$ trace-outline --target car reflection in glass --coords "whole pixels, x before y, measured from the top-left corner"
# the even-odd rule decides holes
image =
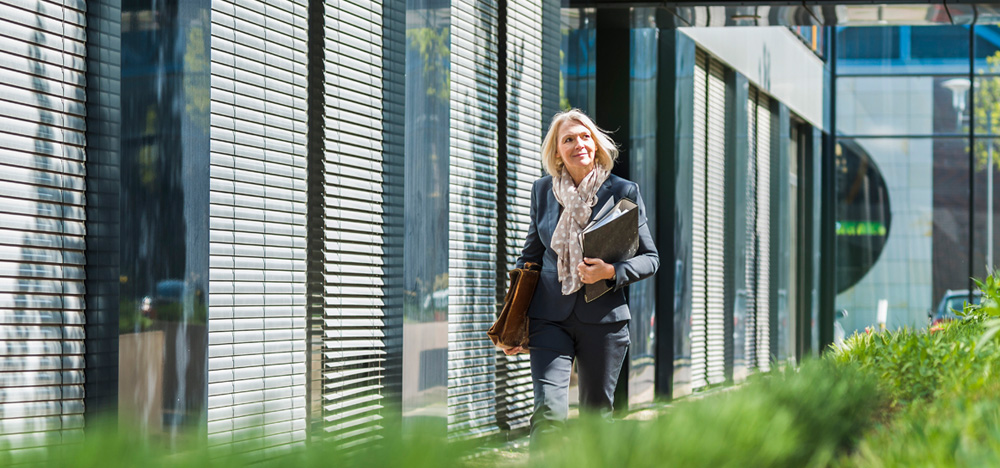
[[[157,283],[154,297],[146,296],[142,299],[141,307],[140,307],[143,317],[153,320],[178,321],[182,314],[182,300],[185,287],[185,283],[180,280],[164,280]]]
[[[945,321],[956,320],[962,318],[958,313],[963,311],[965,303],[970,301],[970,294],[968,290],[947,290],[935,309],[928,313],[932,327],[936,326]],[[982,294],[979,290],[972,292],[971,304],[979,304],[981,300]]]

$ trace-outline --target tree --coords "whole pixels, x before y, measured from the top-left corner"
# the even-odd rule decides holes
[[[1000,134],[1000,76],[982,76],[976,80],[974,88],[974,106],[973,113],[975,125],[975,134],[980,137],[975,139],[974,150],[975,170],[982,173],[990,163],[990,149],[993,150],[992,164],[994,168],[1000,167],[1000,147],[997,142],[1000,137],[995,137],[991,135]],[[987,58],[987,68],[978,70],[978,75],[991,74],[1000,74],[1000,51],[997,52]]]

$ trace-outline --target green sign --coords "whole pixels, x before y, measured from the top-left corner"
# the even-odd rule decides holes
[[[836,234],[839,236],[884,236],[888,233],[885,226],[882,222],[872,221],[839,221],[836,226]]]

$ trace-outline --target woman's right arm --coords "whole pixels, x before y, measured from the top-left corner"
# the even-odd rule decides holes
[[[536,181],[532,188],[530,206],[530,221],[529,228],[521,254],[516,263],[515,268],[523,268],[525,263],[530,262],[541,265],[545,249],[544,245],[539,238],[536,225],[537,213],[537,197],[536,191],[538,185]]]

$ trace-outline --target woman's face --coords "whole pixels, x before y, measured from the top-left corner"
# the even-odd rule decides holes
[[[595,150],[596,146],[593,137],[587,127],[575,121],[570,121],[561,126],[559,134],[558,154],[570,173],[589,172],[593,167],[595,160]]]

